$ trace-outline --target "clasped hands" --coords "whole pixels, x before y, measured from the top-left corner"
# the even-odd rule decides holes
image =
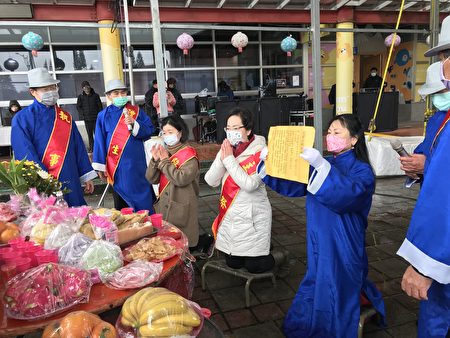
[[[169,154],[167,150],[160,144],[156,144],[158,145],[154,145],[151,149],[152,159],[153,157],[154,161],[162,160],[168,158],[169,158]]]
[[[223,161],[226,157],[231,156],[233,156],[233,149],[228,139],[224,139],[224,140],[221,146],[221,160]]]

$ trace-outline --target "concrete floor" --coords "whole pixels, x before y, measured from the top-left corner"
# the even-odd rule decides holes
[[[196,280],[193,299],[203,307],[210,308],[213,314],[211,318],[222,330],[227,338],[259,338],[263,336],[273,338],[283,337],[280,327],[306,269],[305,216],[305,198],[285,198],[272,191],[268,191],[273,213],[272,242],[275,248],[283,247],[289,251],[291,256],[290,264],[291,270],[289,276],[277,279],[277,287],[273,288],[270,280],[254,281],[251,286],[251,306],[245,309],[244,284],[243,279],[212,270],[207,271],[207,291],[201,291],[200,271],[205,261],[200,259],[195,263],[196,273]],[[395,254],[404,238],[418,192],[418,186],[408,190],[403,187],[404,178],[378,178],[370,216],[366,239],[366,244],[369,261],[369,276],[383,294],[386,306],[388,326],[383,329],[370,322],[364,326],[364,338],[382,338],[386,337],[411,338],[416,336],[416,322],[419,303],[403,293],[400,286],[401,277],[407,265],[404,260]],[[219,190],[210,188],[202,183],[199,204],[199,223],[203,232],[210,232],[210,227],[216,215],[218,206]],[[89,204],[96,205],[100,195],[89,197]],[[112,207],[112,200],[109,195],[105,202],[105,206]]]

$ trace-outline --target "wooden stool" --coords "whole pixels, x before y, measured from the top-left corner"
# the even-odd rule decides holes
[[[205,276],[206,268],[210,267],[210,268],[214,269],[239,277],[246,279],[245,292],[245,298],[246,308],[250,307],[250,285],[253,280],[271,278],[274,287],[276,286],[276,282],[275,275],[273,271],[269,271],[267,272],[254,274],[249,272],[244,268],[238,269],[234,269],[227,266],[225,260],[213,260],[205,263],[201,271],[202,287],[203,290],[206,290],[206,283]]]

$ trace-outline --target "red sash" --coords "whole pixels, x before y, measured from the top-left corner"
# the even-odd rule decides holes
[[[219,213],[212,225],[212,230],[215,240],[217,237],[217,233],[223,218],[228,210],[232,204],[240,189],[231,176],[230,174],[223,185],[221,196],[219,202]],[[239,163],[243,169],[249,176],[255,174],[260,158],[260,153],[262,152],[258,152]]]
[[[131,135],[131,134],[125,121],[125,115],[122,113],[112,135],[108,149],[106,163],[106,170],[108,177],[108,182],[113,185],[114,182],[114,176],[118,166],[125,147]],[[126,107],[130,116],[136,120],[139,113],[139,108],[130,104],[126,104],[125,108]]]
[[[195,158],[198,160],[197,154],[195,149],[191,147],[187,146],[179,150],[169,158],[172,163],[174,164],[177,169],[181,168],[183,165],[193,158]],[[164,190],[169,184],[170,182],[165,175],[161,172],[160,177],[159,192],[159,196],[162,196],[161,195]]]
[[[446,114],[434,138],[431,146],[430,151],[431,153],[431,150],[434,146],[437,139],[440,134],[445,127],[448,122],[449,122],[450,118],[450,109]]]
[[[72,118],[70,114],[62,110],[59,106],[55,105],[55,119],[53,129],[51,134],[42,159],[42,162],[46,167],[48,171],[54,178],[58,179],[65,160],[70,139],[72,124]]]

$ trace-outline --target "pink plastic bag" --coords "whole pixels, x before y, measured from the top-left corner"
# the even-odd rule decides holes
[[[105,285],[111,288],[122,290],[128,289],[141,288],[158,280],[163,269],[163,263],[155,263],[139,260],[137,260],[117,270],[106,278]]]

